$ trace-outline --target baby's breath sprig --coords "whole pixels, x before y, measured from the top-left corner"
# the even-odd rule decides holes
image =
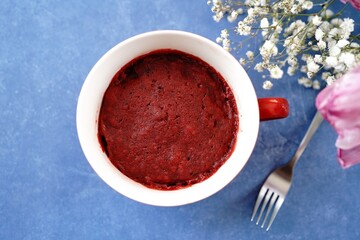
[[[291,76],[299,71],[305,74],[297,80],[299,84],[309,88],[320,89],[322,84],[318,79],[319,77],[329,85],[339,78],[350,69],[360,63],[360,34],[354,34],[354,20],[346,17],[341,19],[345,7],[335,13],[328,8],[337,0],[318,1],[314,0],[246,0],[242,1],[234,0],[209,0],[208,3],[211,7],[215,21],[219,21],[226,17],[229,22],[236,22],[236,26],[231,31],[224,29],[216,40],[227,52],[244,47],[243,40],[237,43],[234,48],[230,39],[232,35],[246,36],[247,39],[255,37],[261,32],[262,42],[260,47],[254,51],[248,50],[243,58],[238,59],[242,65],[251,65],[258,72],[267,71],[268,76],[273,79],[281,79],[284,75],[284,68],[287,68],[285,73]],[[270,89],[274,85],[269,79],[263,82],[264,89]]]

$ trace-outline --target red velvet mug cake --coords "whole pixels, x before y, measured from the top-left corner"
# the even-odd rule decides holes
[[[221,75],[211,66],[197,57],[177,50],[164,49],[152,52],[136,58],[120,69],[113,78],[104,95],[99,117],[99,139],[103,148],[113,165],[128,177],[148,187],[163,190],[172,190],[190,186],[208,178],[229,158],[235,145],[239,122],[235,99],[231,89]]]

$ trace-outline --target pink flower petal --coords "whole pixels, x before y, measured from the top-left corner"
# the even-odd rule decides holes
[[[340,164],[343,168],[347,168],[358,163],[359,163],[360,151],[360,145],[357,146],[357,147],[347,150],[342,149],[338,149],[338,159],[340,163]]]
[[[350,3],[355,9],[360,10],[360,0],[341,0],[341,2],[345,3],[350,2]]]
[[[352,128],[350,129],[344,129],[338,137],[335,145],[337,146],[335,147],[341,148],[347,150],[347,149],[351,149],[359,145],[360,141],[360,128]]]

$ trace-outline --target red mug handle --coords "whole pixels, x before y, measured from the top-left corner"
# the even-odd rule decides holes
[[[273,98],[259,98],[258,100],[260,115],[260,121],[272,120],[277,119],[286,118],[289,114],[289,105],[287,100],[283,98],[279,98],[275,97]]]

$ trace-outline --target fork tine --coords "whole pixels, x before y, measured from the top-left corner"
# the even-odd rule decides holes
[[[268,217],[271,210],[272,210],[275,203],[279,196],[279,195],[274,192],[270,200],[270,202],[267,208],[267,209],[263,222],[261,226],[261,228],[263,228]]]
[[[269,230],[276,216],[284,201],[284,198],[279,196],[279,197],[274,207],[274,209],[271,216],[268,226],[266,230],[267,231]]]
[[[257,211],[259,207],[259,206],[268,190],[267,188],[263,187],[262,187],[258,195],[258,197],[255,204],[255,207],[254,207],[251,219],[251,221],[253,221]]]
[[[269,188],[268,190],[265,197],[264,201],[263,201],[261,209],[257,220],[256,225],[260,224],[259,223],[261,218],[266,206],[268,205],[269,200],[273,193],[271,190],[271,193]]]

